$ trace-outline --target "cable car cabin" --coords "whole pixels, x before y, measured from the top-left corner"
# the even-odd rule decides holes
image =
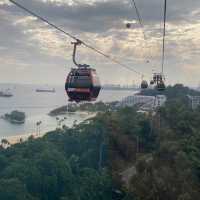
[[[162,82],[165,78],[164,78],[163,74],[159,73],[154,73],[153,76],[153,80],[151,80],[155,82],[154,83]]]
[[[157,84],[156,89],[159,91],[164,91],[166,88],[165,83],[162,81],[161,81]]]
[[[131,28],[131,23],[127,23],[126,26],[126,28],[129,28],[127,29]]]
[[[69,98],[69,101],[73,101],[77,102],[84,101],[95,101],[97,98],[101,89],[100,81],[99,78],[96,73],[96,70],[91,68],[74,68],[76,69],[72,69],[71,71],[68,75],[65,86],[65,89]]]
[[[154,85],[155,82],[152,80],[150,81],[150,85]]]
[[[147,81],[143,80],[141,84],[141,89],[147,89],[148,88],[148,84]]]

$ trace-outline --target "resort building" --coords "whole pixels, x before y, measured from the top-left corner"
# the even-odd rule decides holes
[[[191,105],[192,109],[195,109],[200,106],[200,96],[192,96],[188,95],[189,100],[191,101]]]
[[[167,99],[165,95],[150,96],[134,95],[133,96],[129,96],[125,98],[120,102],[119,102],[117,106],[120,107],[126,107],[139,106],[140,108],[140,110],[152,110],[158,107],[160,107],[164,105]]]

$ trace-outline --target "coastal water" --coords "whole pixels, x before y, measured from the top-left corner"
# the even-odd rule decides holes
[[[19,125],[12,124],[8,122],[3,119],[0,119],[0,139],[6,137],[26,134],[35,133],[37,128],[36,123],[41,120],[40,132],[46,132],[55,129],[58,125],[58,120],[56,120],[56,117],[51,117],[47,114],[53,109],[67,104],[67,97],[63,87],[54,87],[57,91],[54,93],[38,93],[34,91],[42,86],[30,85],[22,85],[0,84],[0,90],[10,89],[14,96],[10,98],[0,98],[0,116],[4,115],[5,113],[9,113],[14,110],[25,112],[26,116],[26,120],[25,124]],[[109,90],[102,90],[98,99],[98,101],[109,102],[119,100],[134,93],[134,91]],[[62,125],[73,126],[74,121],[81,122],[89,116],[83,113],[77,113],[75,114],[67,115],[61,117],[64,119]]]

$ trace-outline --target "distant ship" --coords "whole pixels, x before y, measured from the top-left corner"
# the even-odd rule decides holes
[[[53,88],[54,89],[36,89],[36,92],[41,92],[54,93],[57,91]]]
[[[9,91],[9,89],[5,91],[0,91],[0,97],[8,97],[6,98],[11,97],[14,95]]]

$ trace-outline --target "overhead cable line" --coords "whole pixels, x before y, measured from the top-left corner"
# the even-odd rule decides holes
[[[137,14],[138,21],[141,27],[143,34],[145,40],[146,40],[146,36],[144,30],[144,26],[142,21],[142,17],[141,16],[138,7],[137,9],[137,5],[135,1],[136,0],[131,0],[132,3],[136,11],[136,16]]]
[[[136,12],[137,18],[142,31],[143,37],[146,44],[146,48],[150,49],[149,50],[149,56],[146,56],[146,58],[147,60],[148,58],[147,63],[149,63],[149,59],[151,59],[152,61],[153,57],[152,59],[152,54],[151,50],[148,45],[147,42],[147,37],[145,33],[144,23],[143,22],[142,17],[140,13],[135,0],[131,0],[131,4],[132,4]]]
[[[164,73],[164,69],[165,59],[165,44],[166,30],[166,23],[167,9],[167,0],[164,0],[164,15],[163,24],[164,22],[163,31],[163,36],[162,51],[162,75]]]
[[[8,0],[12,3],[18,7],[22,9],[31,15],[46,23],[50,26],[66,35],[75,40],[80,42],[86,47],[103,56],[114,63],[117,64],[122,67],[134,72],[135,73],[141,76],[144,74],[136,70],[131,67],[128,66],[113,58],[109,55],[108,55],[87,43],[83,41],[71,34],[65,31],[59,27],[54,24],[50,22],[46,19],[37,14],[29,9],[25,7],[17,2],[13,0]]]

